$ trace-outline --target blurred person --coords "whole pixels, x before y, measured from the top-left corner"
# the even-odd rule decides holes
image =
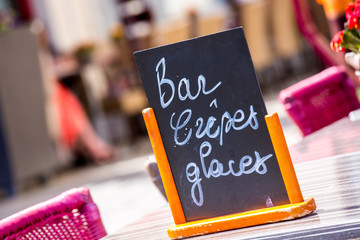
[[[47,34],[41,21],[36,20],[32,25],[32,30],[38,36],[39,56],[44,83],[46,99],[46,109],[50,135],[54,140],[58,157],[62,162],[66,162],[72,156],[81,156],[91,160],[98,164],[100,164],[115,160],[118,152],[111,146],[97,135],[85,113],[83,108],[76,96],[64,85],[59,81],[57,73],[63,69],[57,68],[53,58],[51,55],[50,46]],[[63,58],[64,63],[60,66],[76,67],[77,63],[73,57],[68,58]]]
[[[89,121],[79,101],[73,93],[69,89],[59,82],[56,82],[54,87],[53,98],[53,104],[57,111],[57,115],[59,123],[60,133],[59,139],[63,147],[75,152],[75,154],[81,154],[76,156],[88,158],[99,164],[114,160],[116,152],[113,148],[97,135]]]

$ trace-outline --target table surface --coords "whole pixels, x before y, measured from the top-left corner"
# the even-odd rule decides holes
[[[352,121],[347,117],[344,118],[309,135],[302,139],[299,143],[289,146],[289,149],[291,154],[292,160],[295,164],[297,163],[319,159],[353,152],[360,151],[360,120]]]
[[[212,234],[191,238],[192,239],[306,239],[352,239],[360,237],[360,145],[359,141],[360,129],[360,121],[352,122],[347,117],[305,138],[289,150],[293,153],[297,150],[293,156],[298,163],[294,165],[302,192],[305,199],[314,197],[317,205],[317,210],[309,216],[294,220],[262,225]],[[164,207],[150,214],[104,238],[108,240],[113,239],[168,239],[167,228],[173,222],[169,206]],[[351,134],[346,137],[348,133],[343,129],[352,129]],[[309,161],[320,156],[328,157],[317,160]],[[305,161],[300,158],[306,156]],[[339,129],[343,130],[338,133]]]

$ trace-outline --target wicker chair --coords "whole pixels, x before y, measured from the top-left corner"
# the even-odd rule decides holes
[[[99,239],[105,236],[106,232],[102,223],[98,209],[93,201],[87,188],[78,188],[67,191],[52,199],[35,205],[0,221],[0,239],[8,240],[17,239],[89,239],[87,240]]]
[[[290,87],[281,91],[279,95],[279,100],[281,101],[290,117],[298,126],[304,135],[307,135],[324,127],[348,115],[353,110],[360,108],[360,104],[357,98],[354,85],[345,72],[345,68],[340,66],[329,68],[309,78],[297,83]]]

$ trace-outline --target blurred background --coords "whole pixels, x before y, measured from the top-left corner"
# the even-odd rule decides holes
[[[53,178],[65,175],[63,188],[84,184],[94,181],[104,182],[112,177],[123,182],[133,177],[139,177],[138,173],[133,173],[129,159],[152,153],[141,114],[141,110],[147,107],[147,101],[132,55],[134,51],[158,46],[213,33],[239,26],[243,26],[255,68],[265,99],[270,94],[276,98],[280,90],[331,65],[341,64],[342,56],[331,53],[329,43],[334,30],[334,22],[343,16],[343,8],[334,13],[325,8],[320,3],[325,1],[305,0],[145,0],[0,0],[0,198],[2,217],[28,205],[21,203],[9,210],[8,200],[27,192],[34,187],[49,187]],[[70,178],[67,172],[81,172],[80,178]],[[126,167],[116,168],[118,162],[126,162]],[[134,160],[138,165],[143,170],[143,160]],[[93,172],[96,167],[103,169],[102,173]],[[103,188],[96,193],[106,194]],[[91,171],[84,172],[90,166]]]

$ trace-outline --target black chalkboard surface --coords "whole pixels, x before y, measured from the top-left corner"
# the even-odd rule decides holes
[[[170,166],[186,220],[190,221],[281,205],[289,203],[288,197],[269,135],[264,117],[267,113],[242,27],[174,44],[137,52],[134,54],[150,106],[154,110]]]

